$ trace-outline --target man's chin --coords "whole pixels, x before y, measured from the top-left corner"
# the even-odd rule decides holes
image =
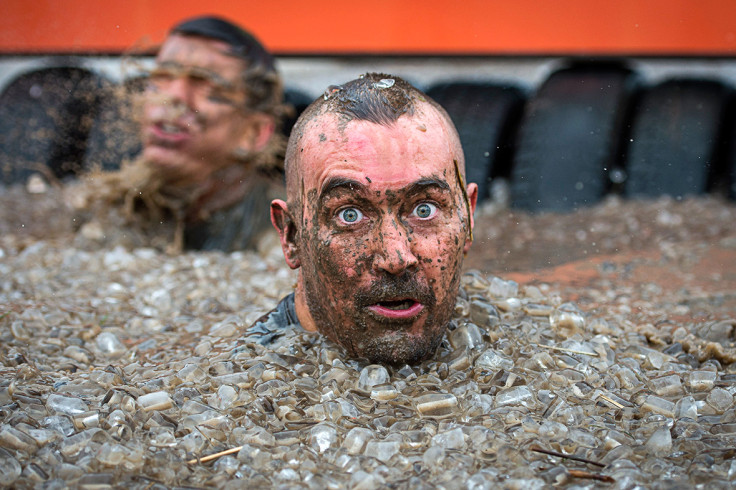
[[[160,145],[147,145],[144,149],[142,155],[145,161],[147,161],[151,166],[161,168],[175,168],[182,164],[182,155],[179,149]]]
[[[156,146],[152,146],[145,149],[142,156],[148,165],[159,177],[168,182],[180,182],[185,183],[192,179],[187,169],[186,159],[183,156],[180,151],[174,149]]]
[[[442,339],[442,335],[433,338],[409,336],[406,332],[391,332],[393,333],[370,339],[359,348],[358,356],[365,358],[375,363],[394,365],[415,364],[428,358],[433,355]]]

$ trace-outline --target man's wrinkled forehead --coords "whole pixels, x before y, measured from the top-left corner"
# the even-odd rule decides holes
[[[402,116],[392,125],[380,125],[363,121],[353,121],[341,127],[339,116],[328,114],[314,120],[306,127],[296,151],[299,156],[298,176],[288,183],[287,191],[300,215],[325,208],[330,199],[352,199],[389,205],[415,196],[433,194],[436,199],[443,195],[452,200],[462,192],[457,183],[463,156],[457,135],[452,126],[447,125],[441,113],[433,110],[432,118],[424,118],[420,115]],[[387,141],[380,138],[387,133],[393,135],[383,152],[372,147],[371,137],[375,135],[379,146]],[[345,147],[355,148],[361,141],[367,143],[364,153],[344,152]],[[403,147],[409,151],[401,155],[402,144],[408,139],[409,134],[415,138]],[[440,151],[426,153],[427,146]],[[337,192],[330,192],[333,187]]]
[[[157,67],[162,68],[183,71],[196,71],[195,75],[210,75],[207,77],[224,84],[238,82],[246,66],[245,61],[232,54],[230,46],[223,41],[206,37],[172,33],[163,43],[156,58]]]
[[[299,138],[296,154],[300,178],[303,182],[330,168],[331,164],[339,161],[348,154],[358,154],[365,155],[380,151],[372,139],[373,132],[390,133],[391,137],[381,142],[384,147],[388,145],[397,150],[402,150],[412,145],[416,146],[417,140],[431,140],[431,145],[442,146],[448,164],[452,164],[452,158],[457,159],[464,171],[464,159],[458,136],[451,121],[429,104],[421,103],[414,114],[401,116],[395,122],[388,124],[377,124],[362,120],[346,119],[343,115],[332,112],[323,112],[308,122]],[[413,162],[405,162],[408,167]]]

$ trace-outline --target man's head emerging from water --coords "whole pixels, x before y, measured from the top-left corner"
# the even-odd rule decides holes
[[[300,268],[295,300],[297,316],[306,330],[317,330],[356,356],[389,364],[412,363],[432,355],[441,340],[454,309],[464,255],[471,243],[477,185],[464,183],[464,157],[457,132],[443,108],[403,80],[388,75],[370,74],[341,86],[332,87],[303,113],[292,131],[287,150],[286,162],[288,203],[276,199],[272,204],[272,220],[279,233],[284,254],[289,267]]]
[[[282,108],[282,89],[273,58],[254,37],[236,25],[217,17],[199,17],[184,21],[174,27],[161,47],[145,94],[142,127],[144,158],[158,169],[165,180],[174,185],[190,185],[206,181],[214,173],[239,161],[260,164],[272,163],[278,143],[275,131]]]

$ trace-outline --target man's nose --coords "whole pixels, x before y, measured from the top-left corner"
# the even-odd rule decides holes
[[[187,77],[173,77],[159,86],[158,91],[169,100],[176,103],[182,103],[191,108],[193,101],[193,88],[191,83]]]
[[[373,267],[375,271],[383,271],[395,275],[401,274],[406,270],[416,267],[418,260],[414,254],[412,248],[412,241],[407,229],[397,220],[392,219],[387,221],[377,230],[378,235],[375,241],[376,247],[374,254]]]

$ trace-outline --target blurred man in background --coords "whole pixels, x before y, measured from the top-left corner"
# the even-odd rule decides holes
[[[272,57],[254,37],[233,23],[217,17],[198,17],[184,21],[173,27],[158,53],[155,67],[149,75],[142,102],[141,131],[143,150],[139,158],[115,172],[90,174],[86,190],[76,197],[76,207],[86,211],[81,236],[98,241],[122,240],[130,245],[229,251],[255,247],[269,226],[269,202],[282,193],[282,162],[283,138],[277,128],[284,111],[282,85]],[[120,212],[110,214],[105,212],[112,209]]]

